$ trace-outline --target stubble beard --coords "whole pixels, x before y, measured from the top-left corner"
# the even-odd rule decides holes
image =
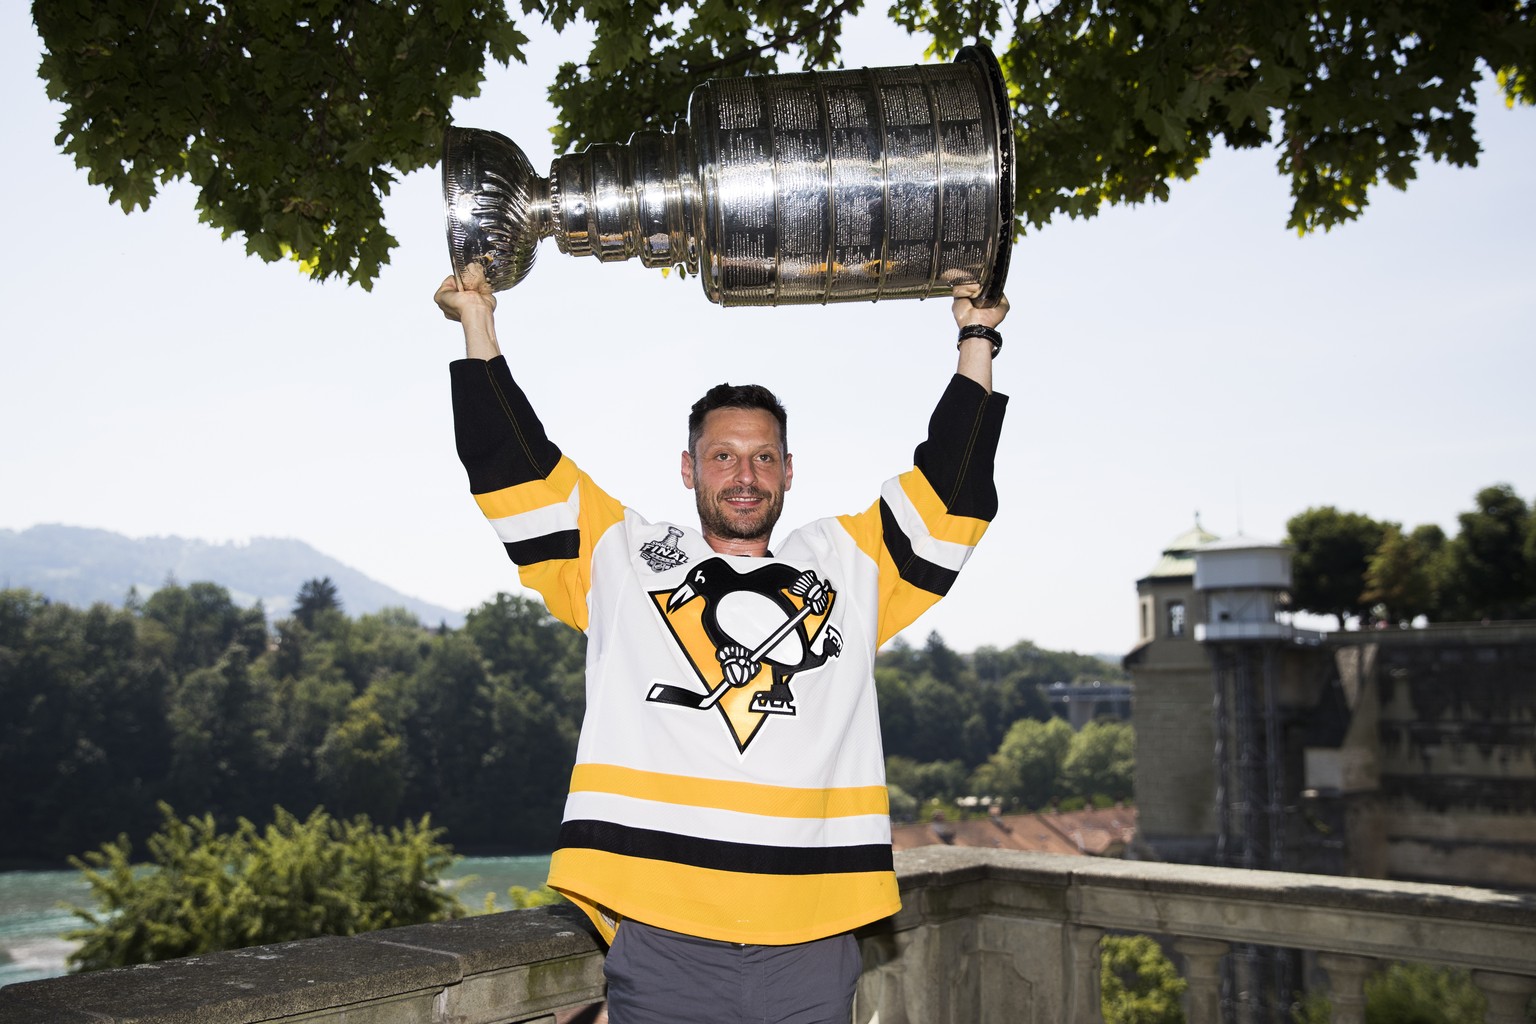
[[[782,492],[777,493],[746,488],[731,488],[707,495],[701,490],[696,490],[696,502],[699,517],[704,533],[729,540],[748,541],[767,540],[782,513],[784,496]],[[721,505],[727,498],[744,496],[763,499],[765,503],[749,518],[732,517]]]

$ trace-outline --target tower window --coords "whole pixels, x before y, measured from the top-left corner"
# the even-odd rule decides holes
[[[1181,601],[1169,603],[1167,610],[1168,628],[1168,637],[1173,638],[1179,638],[1185,636],[1186,628],[1186,605]]]

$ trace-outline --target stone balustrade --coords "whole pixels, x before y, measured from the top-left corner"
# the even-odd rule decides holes
[[[1404,960],[1466,968],[1487,1000],[1489,1024],[1523,1024],[1536,986],[1536,896],[1461,887],[932,846],[896,854],[904,907],[895,917],[860,932],[865,967],[854,1008],[857,1024],[1100,1023],[1098,947],[1106,933],[1144,933],[1161,938],[1189,984],[1185,1002],[1190,1024],[1219,1022],[1224,958],[1234,947],[1262,946],[1301,950],[1331,993],[1334,1024],[1361,1024],[1364,980],[1378,963]],[[602,950],[578,912],[560,906],[388,930],[350,938],[320,938],[0,988],[0,1024],[559,1024],[588,1019],[602,994]]]

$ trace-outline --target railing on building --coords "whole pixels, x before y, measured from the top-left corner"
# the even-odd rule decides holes
[[[1487,1000],[1488,1024],[1523,1024],[1536,986],[1536,896],[1461,887],[931,846],[896,855],[904,909],[860,934],[864,961],[855,1008],[855,1024],[1051,1024],[1101,1021],[1098,948],[1107,933],[1143,933],[1165,940],[1189,985],[1186,995],[1189,1024],[1214,1024],[1221,1019],[1220,962],[1233,946],[1262,945],[1299,950],[1331,996],[1333,1024],[1363,1022],[1363,985],[1375,965],[1393,961],[1415,961],[1466,969]],[[322,938],[0,988],[2,1024],[300,1024],[552,1024],[579,1019],[602,994],[601,949],[573,908],[557,907],[396,929],[350,938]]]

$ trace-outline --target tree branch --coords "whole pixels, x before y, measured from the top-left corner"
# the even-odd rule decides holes
[[[771,50],[778,50],[788,44],[801,41],[807,36],[819,29],[825,29],[829,24],[841,19],[844,14],[855,12],[862,5],[862,0],[840,0],[826,15],[807,26],[798,33],[781,33],[754,47],[750,46],[712,62],[696,67],[685,66],[691,75],[705,75],[723,68],[747,62]]]

